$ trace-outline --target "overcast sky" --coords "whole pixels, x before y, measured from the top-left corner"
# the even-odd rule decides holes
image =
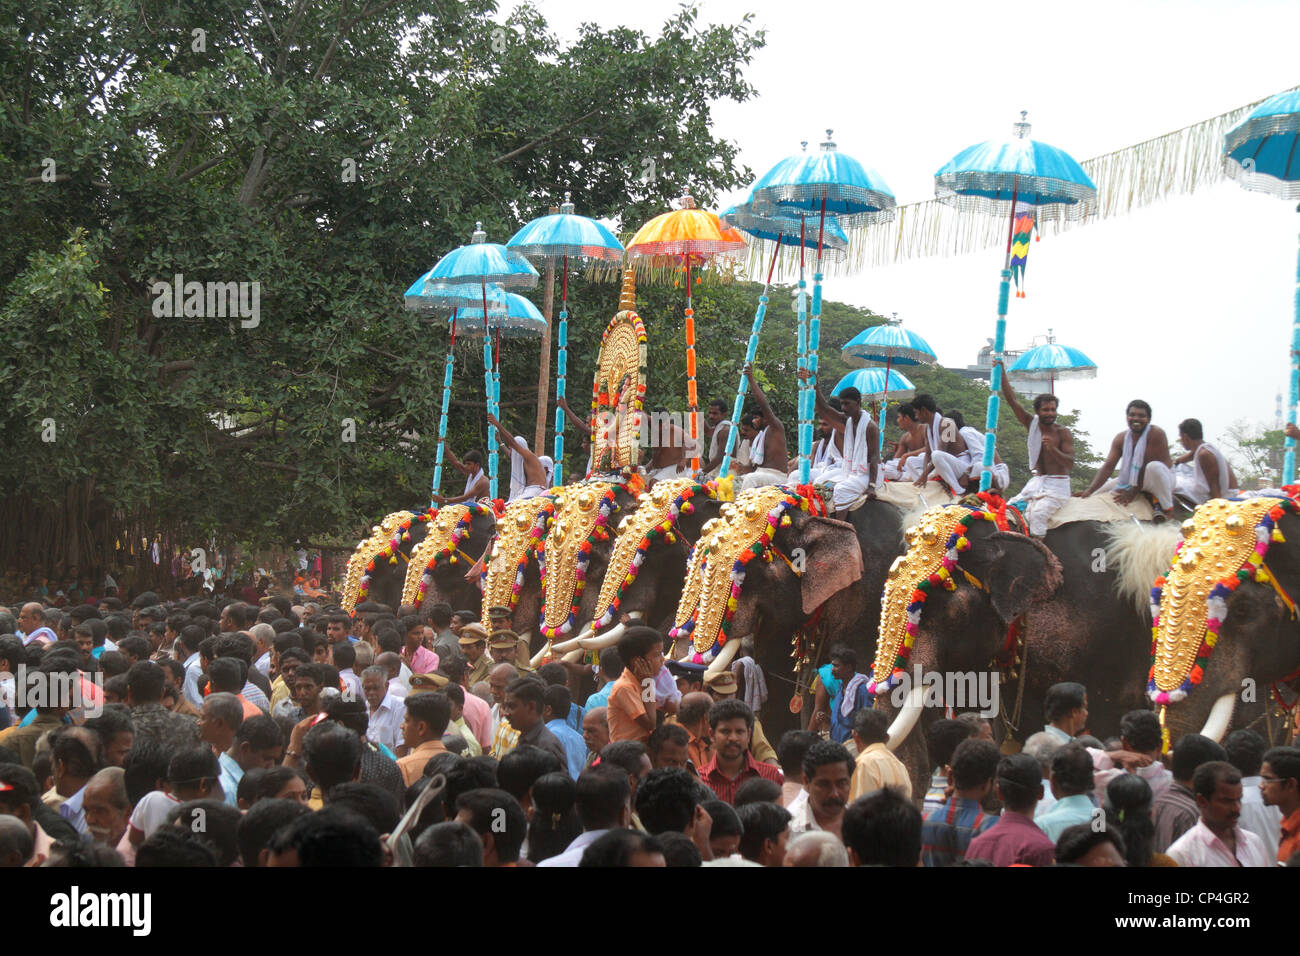
[[[1242,0],[1226,3],[1092,0],[1089,4],[952,2],[840,3],[823,1],[705,0],[699,5],[704,22],[733,22],[752,11],[768,42],[746,74],[760,94],[748,103],[715,105],[715,130],[740,145],[741,159],[759,175],[806,140],[815,145],[830,126],[841,149],[880,171],[901,204],[933,197],[933,173],[957,152],[979,141],[1005,136],[1021,110],[1028,110],[1034,138],[1062,148],[1081,161],[1189,125],[1300,83],[1300,3]],[[1011,300],[1007,347],[1021,347],[1053,327],[1058,341],[1085,351],[1100,367],[1096,381],[1060,383],[1063,408],[1078,408],[1095,447],[1123,428],[1127,400],[1140,396],[1153,404],[1156,422],[1174,434],[1182,417],[1199,417],[1212,441],[1241,418],[1272,427],[1277,394],[1286,392],[1300,220],[1294,205],[1226,183],[1040,241],[1030,248],[1025,299]],[[972,365],[984,340],[993,335],[1001,249],[959,257],[923,259],[827,280],[826,296],[898,316],[929,340],[945,366]],[[541,0],[539,6],[555,33],[569,41],[583,21],[632,26],[655,35],[677,5],[649,0]]]

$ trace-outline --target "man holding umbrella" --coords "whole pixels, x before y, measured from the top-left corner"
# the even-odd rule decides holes
[[[777,484],[783,484],[787,479],[786,471],[782,470],[788,462],[786,435],[783,423],[775,414],[753,374],[752,364],[746,364],[743,371],[749,381],[752,395],[760,411],[752,416],[753,426],[757,434],[751,441],[751,465],[733,465],[733,471],[744,476],[739,487],[745,490]]]
[[[851,503],[864,494],[872,497],[880,481],[879,431],[871,416],[862,409],[860,390],[849,386],[839,393],[842,411],[836,411],[814,387],[817,413],[842,435],[842,461],[839,466],[843,473],[834,476],[833,507],[837,518],[843,518]],[[812,374],[807,370],[799,370],[798,375],[801,380],[807,380]]]
[[[1034,412],[1033,416],[1020,405],[1005,373],[1002,379],[1002,390],[1008,406],[1017,419],[1028,429],[1028,460],[1034,473],[1030,480],[1012,502],[1024,513],[1031,535],[1040,538],[1046,535],[1048,519],[1067,502],[1071,494],[1069,474],[1074,462],[1073,438],[1070,431],[1057,423],[1057,398],[1048,394],[1038,395],[1033,402]]]
[[[550,486],[553,464],[550,457],[534,455],[523,439],[510,433],[492,413],[488,412],[486,416],[489,425],[497,430],[501,445],[509,450],[511,458],[511,488],[510,501],[543,495]]]
[[[449,465],[467,476],[464,493],[453,497],[434,494],[431,499],[440,506],[451,505],[487,497],[489,493],[489,480],[483,470],[481,454],[476,450],[468,451],[463,461],[457,459],[449,445],[445,445],[444,449]]]

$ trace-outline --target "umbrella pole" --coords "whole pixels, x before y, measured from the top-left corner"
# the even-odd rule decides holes
[[[800,474],[802,484],[809,484],[813,438],[813,419],[815,410],[816,380],[818,364],[822,294],[822,259],[827,196],[824,192],[821,204],[811,313],[809,319],[807,338],[807,366],[811,374],[801,398],[799,430]]]
[[[496,390],[497,383],[494,371],[494,361],[491,331],[487,326],[488,318],[485,283],[482,283],[484,330],[484,354],[486,403],[488,412],[494,415],[498,414],[497,402],[499,395]],[[496,430],[489,426],[487,440],[489,456],[489,498],[493,499],[497,498],[498,480],[498,446]]]
[[[439,421],[435,468],[432,486],[432,494],[437,496],[440,492],[451,389],[454,365],[454,350],[457,309],[453,309],[450,321],[450,344],[445,358],[444,377],[441,411]],[[436,503],[431,500],[430,508],[436,507]]]
[[[781,246],[781,234],[778,234],[773,255],[765,283],[755,315],[747,348],[745,364],[750,365],[754,362],[760,335],[769,299],[768,294],[776,262]],[[748,390],[748,379],[746,374],[742,371],[733,413],[733,423],[729,430],[725,450],[719,469],[719,478],[726,478],[729,474],[731,459],[737,442],[740,418],[743,411],[743,402]]]
[[[797,335],[797,366],[799,370],[808,369],[807,337],[808,328],[807,301],[807,286],[805,276],[805,218],[800,216],[800,274],[798,286],[797,312],[798,316]],[[807,484],[810,480],[810,457],[805,452],[803,437],[804,410],[809,392],[807,382],[800,378],[797,407],[798,419],[797,445],[799,456],[800,484]]]
[[[1289,401],[1287,422],[1293,421],[1300,398],[1300,260],[1297,262],[1297,286],[1295,300],[1295,316],[1293,320],[1293,335],[1291,349]],[[1289,485],[1295,482],[1296,464],[1296,440],[1288,437],[1285,442],[1285,452],[1283,468],[1283,485]]]
[[[1010,269],[1011,249],[1015,218],[1015,209],[1019,190],[1013,187],[1006,256],[1000,282],[998,302],[998,313],[993,351],[993,366],[990,378],[990,394],[988,402],[986,420],[986,437],[980,481],[980,492],[988,491],[991,486],[996,447],[996,431],[1000,408],[1000,394],[1003,374],[1002,363],[1005,344],[1006,318],[1009,300],[1011,275]]]
[[[887,356],[884,380],[884,387],[879,414],[878,428],[879,434],[879,453],[883,456],[886,416],[889,376],[892,365],[892,356]]]
[[[698,440],[698,396],[696,376],[695,329],[692,301],[691,255],[687,254],[685,258],[686,266],[686,293],[685,326],[687,370],[689,433],[693,455],[691,461],[691,471],[698,474],[700,467]]]
[[[553,485],[558,486],[563,484],[563,465],[565,414],[559,403],[565,398],[567,366],[567,254],[563,257],[562,298],[557,335],[558,348],[557,359],[557,379],[556,383],[557,403],[555,415],[555,432],[553,452],[554,462]]]

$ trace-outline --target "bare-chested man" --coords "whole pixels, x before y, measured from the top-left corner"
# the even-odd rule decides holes
[[[1040,394],[1033,401],[1034,414],[1030,415],[1020,404],[1003,370],[1002,391],[1008,407],[1019,421],[1028,429],[1028,459],[1034,474],[1012,502],[1025,514],[1031,536],[1045,537],[1048,519],[1068,501],[1071,494],[1069,474],[1074,462],[1073,436],[1070,430],[1056,423],[1058,400],[1053,394]]]
[[[817,410],[822,419],[830,423],[841,440],[843,460],[837,471],[823,477],[834,482],[832,507],[837,517],[843,518],[851,504],[864,494],[872,498],[881,479],[879,468],[879,431],[871,416],[863,409],[860,392],[856,388],[848,387],[839,392],[841,410],[837,411],[829,404],[818,390],[814,390]],[[802,381],[811,376],[806,369],[797,373]]]
[[[965,493],[965,478],[970,468],[970,453],[955,421],[941,413],[933,396],[923,393],[914,397],[912,404],[915,409],[917,420],[925,429],[926,451],[920,475],[915,481],[916,486],[923,487],[932,472],[938,476],[955,497]]]
[[[1148,492],[1156,498],[1161,512],[1156,518],[1161,521],[1172,514],[1174,479],[1167,435],[1162,429],[1151,424],[1152,414],[1150,404],[1139,399],[1131,401],[1126,410],[1128,428],[1114,437],[1107,456],[1088,488],[1078,496],[1086,498],[1097,492],[1113,492],[1115,502],[1124,506],[1136,499],[1140,491]],[[1110,478],[1118,463],[1119,468],[1115,478]]]
[[[784,469],[788,459],[786,435],[783,423],[774,413],[752,371],[752,366],[748,364],[742,369],[750,384],[750,393],[758,407],[758,413],[751,416],[751,423],[756,433],[751,440],[750,465],[733,465],[735,472],[744,476],[739,484],[741,490],[785,483],[788,475]]]
[[[444,451],[449,465],[467,476],[464,492],[458,496],[445,496],[435,493],[431,499],[440,506],[461,503],[487,497],[489,493],[489,481],[483,469],[481,455],[476,449],[467,453],[463,461],[457,459],[450,446],[445,444]]]
[[[496,429],[503,448],[512,454],[512,470],[516,463],[522,466],[522,481],[515,483],[516,474],[512,473],[510,501],[543,495],[550,486],[553,469],[553,463],[549,457],[536,455],[528,448],[526,443],[510,433],[493,414],[487,413],[486,417],[490,426]]]
[[[916,418],[916,410],[910,402],[899,404],[896,409],[896,421],[902,433],[899,440],[894,445],[890,459],[883,464],[884,477],[889,480],[899,480],[905,478],[912,480],[919,476],[926,448],[925,439],[925,428]]]
[[[656,408],[647,420],[650,426],[648,435],[651,452],[647,467],[647,477],[652,480],[670,479],[687,473],[689,465],[686,455],[690,441],[687,431],[673,422],[665,407]]]

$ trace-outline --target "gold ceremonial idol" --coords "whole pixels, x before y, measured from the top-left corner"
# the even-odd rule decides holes
[[[1236,573],[1253,553],[1256,541],[1255,527],[1278,502],[1278,498],[1266,496],[1238,501],[1214,499],[1200,506],[1182,526],[1185,539],[1169,573],[1162,591],[1155,645],[1153,678],[1158,691],[1172,692],[1178,689],[1189,676],[1206,635],[1208,611],[1207,599],[1218,582]]]
[[[452,535],[457,525],[469,512],[469,506],[462,504],[442,506],[430,524],[425,538],[412,549],[401,598],[401,604],[415,604],[420,582],[425,572],[436,558],[452,548]]]
[[[691,635],[696,652],[707,652],[716,641],[731,595],[733,567],[740,556],[758,542],[768,527],[767,514],[790,494],[778,485],[741,492],[734,504],[724,505],[721,509],[722,516],[706,525],[691,555],[685,585],[675,618],[677,626],[683,625],[698,611],[696,623]]]
[[[602,338],[593,391],[593,417],[591,423],[593,439],[593,472],[616,471],[635,465],[639,457],[639,432],[646,380],[647,348],[644,326],[635,311],[633,270],[625,270],[619,311],[610,321]]]
[[[567,625],[577,589],[577,569],[581,549],[596,529],[604,497],[616,484],[604,481],[592,481],[555,490],[556,508],[545,543],[544,627],[561,629]]]
[[[496,534],[490,546],[483,585],[482,620],[490,620],[489,609],[496,606],[513,608],[516,602],[514,587],[519,567],[526,559],[531,540],[531,532],[538,514],[551,499],[545,495],[531,498],[519,499],[506,505],[505,514],[497,519]]]
[[[387,514],[378,525],[372,527],[372,535],[367,539],[359,543],[348,563],[340,606],[350,614],[355,608],[366,566],[375,556],[389,544],[399,525],[406,520],[416,518],[415,514],[409,511],[401,511]]]
[[[916,525],[906,530],[905,539],[909,544],[908,551],[893,562],[889,571],[882,600],[879,633],[872,674],[875,681],[883,683],[892,673],[895,662],[907,636],[907,610],[917,585],[943,568],[947,540],[970,513],[965,507],[935,507],[926,511]]]
[[[675,478],[657,481],[651,494],[642,495],[635,512],[621,521],[596,603],[593,620],[599,621],[609,610],[615,598],[620,596],[625,586],[627,576],[633,572],[633,564],[639,545],[648,533],[668,519],[673,501],[690,488],[697,488],[696,495],[701,497],[706,493],[693,478]]]

